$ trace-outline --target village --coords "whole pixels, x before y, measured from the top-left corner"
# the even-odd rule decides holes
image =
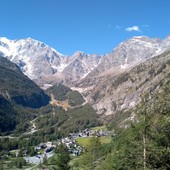
[[[106,136],[110,135],[108,131],[104,130],[96,130],[86,129],[76,133],[70,133],[68,137],[63,138],[58,141],[54,142],[49,141],[45,143],[41,143],[37,146],[34,147],[37,153],[37,155],[30,157],[31,156],[27,156],[26,151],[25,152],[23,156],[24,156],[23,158],[29,163],[35,164],[39,164],[43,162],[43,158],[46,157],[47,159],[53,156],[54,154],[54,149],[58,147],[61,143],[65,145],[67,148],[70,155],[74,156],[78,156],[83,152],[85,151],[85,147],[80,145],[76,140],[79,138],[83,138],[98,137]],[[19,152],[16,152],[16,158],[18,153]]]

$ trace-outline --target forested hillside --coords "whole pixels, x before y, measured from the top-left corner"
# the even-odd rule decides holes
[[[20,71],[19,67],[5,58],[1,57],[0,58],[0,70],[1,74],[0,81],[0,94],[8,100],[20,105],[28,107],[37,108],[48,104],[49,102],[49,96],[48,96],[32,81]]]
[[[74,91],[70,89],[71,88],[65,86],[60,83],[59,84],[55,84],[55,85],[51,87],[46,90],[49,95],[51,95],[52,94],[56,100],[60,101],[64,101],[67,100],[68,104],[71,106],[77,106],[82,105],[85,101],[83,97],[78,91]]]
[[[94,127],[102,124],[100,120],[99,121],[99,116],[97,115],[95,111],[91,106],[87,104],[88,105],[81,106],[77,108],[70,109],[66,111],[62,110],[64,109],[59,108],[52,112],[52,114],[46,114],[36,119],[35,124],[37,128],[38,130],[39,128],[40,133],[45,135],[48,136],[54,137],[53,139],[61,138],[62,137],[69,136],[69,133],[78,132],[84,129]]]
[[[7,58],[0,57],[0,74],[1,72],[0,81],[0,131],[2,132],[6,132],[8,133],[16,128],[21,132],[22,131],[26,130],[28,125],[25,123],[27,122],[35,117],[37,111],[35,110],[30,109],[33,108],[37,108],[48,104],[49,100],[49,96],[47,95],[32,81],[21,72],[18,66],[6,59]],[[30,107],[31,108],[26,108],[26,107]]]

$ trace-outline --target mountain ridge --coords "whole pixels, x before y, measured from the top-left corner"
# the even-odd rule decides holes
[[[6,38],[0,38],[0,51],[2,55],[18,65],[21,69],[23,73],[36,82],[41,85],[50,83],[55,79],[57,80],[52,83],[53,84],[63,81],[63,80],[66,75],[67,79],[66,82],[70,82],[71,76],[69,76],[68,72],[70,73],[70,66],[71,68],[77,64],[82,65],[80,71],[78,68],[73,71],[72,76],[74,73],[74,79],[71,81],[75,81],[80,77],[79,75],[81,71],[81,76],[83,77],[93,69],[95,67],[92,65],[88,65],[89,61],[87,60],[89,60],[93,62],[94,61],[94,65],[97,65],[98,59],[98,55],[88,55],[84,53],[80,52],[75,53],[72,57],[65,56],[61,54],[54,49],[45,44],[44,43],[30,38],[18,40],[9,40]],[[64,71],[66,67],[68,71]],[[50,76],[51,76],[50,80],[48,80]],[[93,61],[92,61],[91,56],[92,56],[93,60]],[[37,63],[42,63],[38,65],[37,64]],[[85,58],[84,62],[83,58]]]
[[[105,113],[106,115],[113,114],[117,111],[119,111],[122,109],[129,109],[135,106],[136,102],[137,102],[136,98],[139,97],[137,89],[133,95],[137,95],[134,102],[128,95],[129,84],[126,84],[126,82],[133,81],[137,84],[141,81],[137,80],[139,79],[133,80],[133,76],[136,77],[143,73],[146,79],[150,73],[148,71],[146,74],[145,70],[141,70],[142,73],[138,72],[133,73],[134,75],[129,77],[129,74],[132,74],[131,70],[141,67],[142,63],[146,63],[150,61],[153,61],[155,67],[159,67],[155,61],[159,62],[162,60],[157,56],[162,56],[162,59],[166,53],[169,58],[169,56],[166,52],[170,49],[170,36],[162,40],[158,38],[150,38],[146,36],[136,36],[126,40],[113,49],[110,53],[103,56],[100,56],[96,54],[87,54],[83,52],[79,51],[74,53],[72,57],[61,55],[57,53],[51,48],[40,42],[34,43],[36,44],[30,42],[25,44],[20,47],[18,55],[14,56],[5,56],[10,59],[12,58],[14,62],[18,64],[18,65],[25,74],[24,69],[31,67],[34,68],[31,73],[34,73],[34,78],[30,76],[37,84],[44,88],[49,87],[57,83],[61,83],[68,86],[72,89],[77,90],[82,93],[83,93],[84,97],[88,100],[99,113]],[[110,87],[115,86],[115,90],[119,86],[126,90],[116,91]],[[114,98],[112,95],[108,95],[110,91],[114,91]],[[2,41],[0,44],[0,50],[2,47]],[[146,83],[144,79],[143,81],[144,85]],[[121,91],[122,95],[118,95]],[[8,48],[6,47],[3,43],[4,48]],[[34,41],[30,39],[29,39],[29,41]],[[26,65],[28,61],[29,65]],[[149,67],[152,67],[151,63]],[[30,73],[28,69],[28,73]]]
[[[170,41],[169,36],[163,40],[156,38],[150,38],[146,36],[135,36],[129,39],[128,39],[121,43],[116,47],[108,54],[102,56],[95,54],[87,54],[83,52],[79,51],[75,52],[72,56],[63,55],[53,48],[44,43],[40,41],[29,38],[17,40],[9,40],[6,38],[0,38],[0,52],[6,57],[10,60],[18,65],[21,69],[23,73],[33,80],[42,87],[46,84],[54,84],[60,82],[62,82],[69,86],[82,79],[89,75],[91,77],[102,72],[107,72],[111,69],[120,67],[121,69],[125,69],[139,63],[139,62],[143,62],[143,58],[142,54],[147,53],[145,59],[160,53],[167,49],[170,45]],[[141,52],[137,54],[133,54],[134,57],[129,57],[135,50],[133,49],[139,49]],[[139,57],[135,58],[136,55],[139,55]],[[143,48],[143,52],[141,49],[139,48]],[[37,63],[41,63],[38,66]]]

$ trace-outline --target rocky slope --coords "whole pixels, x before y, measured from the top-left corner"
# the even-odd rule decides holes
[[[90,55],[86,54],[83,52],[76,52],[70,59],[71,61],[67,67],[66,66],[62,73],[62,74],[64,78],[64,83],[69,86],[74,85],[75,82],[80,80],[87,76],[91,71],[97,67],[99,62],[100,62],[101,58],[101,56],[94,54]]]
[[[102,79],[100,79],[100,83],[96,83],[94,88],[90,89],[86,87],[85,88],[84,94],[86,97],[92,104],[95,109],[98,110],[98,113],[104,113],[107,115],[113,114],[119,111],[125,110],[129,110],[135,107],[140,100],[141,96],[144,92],[152,94],[160,90],[162,85],[167,81],[170,81],[170,50],[159,55],[147,60],[144,62],[136,66],[129,70],[127,70],[119,74],[115,75],[110,74],[106,76]]]
[[[167,39],[161,40],[156,38],[154,39],[147,37],[143,36],[141,37],[137,36],[139,37],[133,37],[123,42],[118,46],[110,53],[104,56],[101,60],[97,67],[92,70],[85,78],[75,84],[79,87],[90,86],[97,84],[98,84],[98,82],[102,81],[103,77],[105,78],[105,76],[110,75],[116,75],[131,69],[132,68],[148,59],[149,59],[159,54],[160,54],[168,49],[170,49],[170,37],[165,38]]]

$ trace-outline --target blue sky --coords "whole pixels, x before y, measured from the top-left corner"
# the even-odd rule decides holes
[[[0,36],[9,38],[10,39],[17,39],[30,37],[42,41],[55,49],[61,53],[71,55],[76,51],[83,51],[87,53],[92,53],[103,54],[111,52],[115,46],[116,46],[121,42],[133,36],[144,35],[152,37],[157,37],[164,38],[170,34],[170,0],[0,0]]]

